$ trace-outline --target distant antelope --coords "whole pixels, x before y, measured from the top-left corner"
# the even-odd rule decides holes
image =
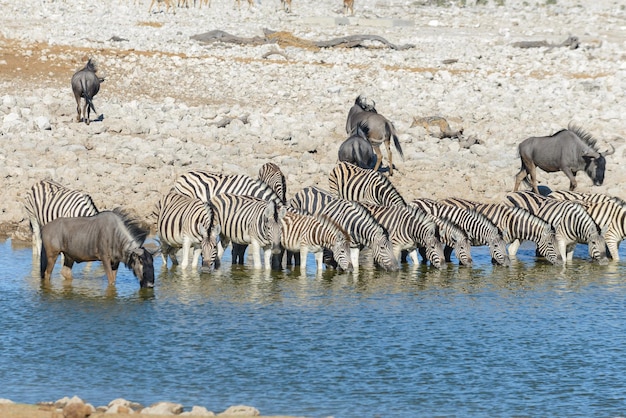
[[[350,11],[350,15],[354,15],[354,11],[353,7],[354,5],[354,0],[343,0],[343,8],[344,14],[347,14],[348,10]]]
[[[172,0],[152,0],[148,11],[150,13],[154,4],[157,3],[159,11],[161,11],[161,3],[165,3],[166,9],[165,11],[168,12],[171,7],[175,15],[175,7]]]

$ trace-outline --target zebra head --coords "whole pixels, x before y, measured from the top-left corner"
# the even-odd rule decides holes
[[[380,230],[375,233],[369,246],[372,251],[372,253],[374,260],[379,266],[388,271],[399,271],[399,263],[394,253],[392,243],[387,232],[383,230]]]
[[[460,234],[455,234],[451,237],[453,241],[453,246],[456,258],[459,260],[459,263],[465,266],[471,266],[473,261],[471,255],[471,243],[467,235],[459,233]]]
[[[607,264],[608,260],[606,252],[606,243],[604,239],[600,233],[593,233],[588,239],[588,248],[589,254],[592,259],[597,261],[601,264]]]
[[[214,268],[218,268],[220,264],[220,260],[218,256],[218,238],[221,232],[221,228],[219,224],[212,226],[208,231],[203,225],[200,225],[200,232],[203,238],[201,242],[202,264],[201,271],[210,271]]]
[[[425,249],[426,257],[431,263],[435,268],[440,268],[446,265],[443,245],[439,239],[433,234],[427,236],[424,243],[426,244]]]
[[[551,226],[547,226],[537,242],[537,250],[539,254],[543,256],[551,263],[555,265],[563,265],[564,263],[563,257],[560,253],[558,243],[554,230]]]
[[[282,219],[285,215],[287,211],[287,206],[277,206],[275,202],[269,201],[263,215],[265,240],[266,239],[271,245],[272,254],[280,254],[283,249],[281,241],[282,229]]]
[[[343,270],[347,272],[351,272],[354,270],[353,265],[351,261],[350,248],[351,242],[349,236],[341,233],[337,235],[337,239],[333,245],[331,249],[334,259],[337,263],[339,267]]]
[[[494,235],[488,240],[492,261],[497,264],[507,266],[512,265],[506,249],[506,243],[500,235]]]

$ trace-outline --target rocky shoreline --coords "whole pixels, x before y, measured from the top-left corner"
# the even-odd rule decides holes
[[[17,404],[10,400],[0,398],[0,415],[4,418],[18,418],[22,417],[35,418],[80,418],[104,416],[113,416],[121,418],[139,415],[153,417],[177,416],[204,417],[212,416],[227,417],[261,416],[260,411],[254,407],[243,405],[233,405],[222,412],[216,413],[201,406],[194,406],[185,412],[183,405],[172,402],[158,402],[148,407],[123,399],[112,400],[108,405],[95,407],[76,396],[70,398],[66,397],[53,402],[43,402],[36,405]]]

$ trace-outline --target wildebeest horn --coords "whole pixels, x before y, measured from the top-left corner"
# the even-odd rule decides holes
[[[606,156],[611,155],[615,153],[615,149],[613,145],[611,144],[608,145],[612,148],[611,152],[608,151],[608,150],[601,154],[604,156]]]

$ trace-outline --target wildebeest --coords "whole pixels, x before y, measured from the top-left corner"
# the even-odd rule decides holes
[[[340,146],[338,152],[338,157],[339,161],[351,163],[365,169],[372,169],[376,166],[377,158],[373,148],[367,137],[369,129],[361,123],[356,128],[352,133]]]
[[[346,130],[351,136],[360,124],[367,129],[367,137],[371,144],[375,152],[377,159],[373,170],[377,171],[382,163],[382,154],[379,147],[385,142],[389,164],[389,176],[393,175],[393,160],[391,150],[391,139],[393,139],[395,148],[403,159],[403,152],[398,139],[393,123],[376,111],[374,102],[371,104],[367,103],[367,99],[360,94],[356,99],[354,104],[349,111],[346,123]]]
[[[58,218],[44,225],[41,231],[43,244],[41,248],[40,267],[41,278],[46,281],[50,280],[51,274],[59,254],[64,253],[63,268],[61,274],[68,280],[72,279],[71,268],[75,262],[96,261],[101,261],[108,279],[109,286],[114,285],[120,261],[131,269],[140,282],[140,287],[154,287],[154,271],[152,254],[142,246],[149,232],[140,227],[138,222],[121,209],[116,209],[112,211],[103,211],[96,215],[88,217]]]
[[[537,183],[536,166],[547,172],[553,172],[562,171],[570,180],[570,191],[574,190],[577,185],[575,178],[577,172],[584,170],[596,186],[602,185],[605,175],[606,161],[605,157],[614,153],[616,149],[611,145],[613,151],[601,153],[597,150],[596,141],[591,135],[580,128],[571,124],[566,128],[550,136],[542,137],[530,137],[521,142],[518,147],[521,160],[521,167],[515,178],[514,192],[518,190],[520,183],[530,177],[531,186],[534,192],[539,194]]]
[[[100,84],[104,79],[101,78],[96,75],[97,69],[91,58],[90,58],[84,68],[78,71],[72,76],[71,85],[77,105],[77,121],[80,122],[84,120],[86,124],[90,124],[90,111],[93,110],[96,114],[96,110],[93,104],[93,97],[99,92]],[[81,113],[81,98],[84,99]]]

